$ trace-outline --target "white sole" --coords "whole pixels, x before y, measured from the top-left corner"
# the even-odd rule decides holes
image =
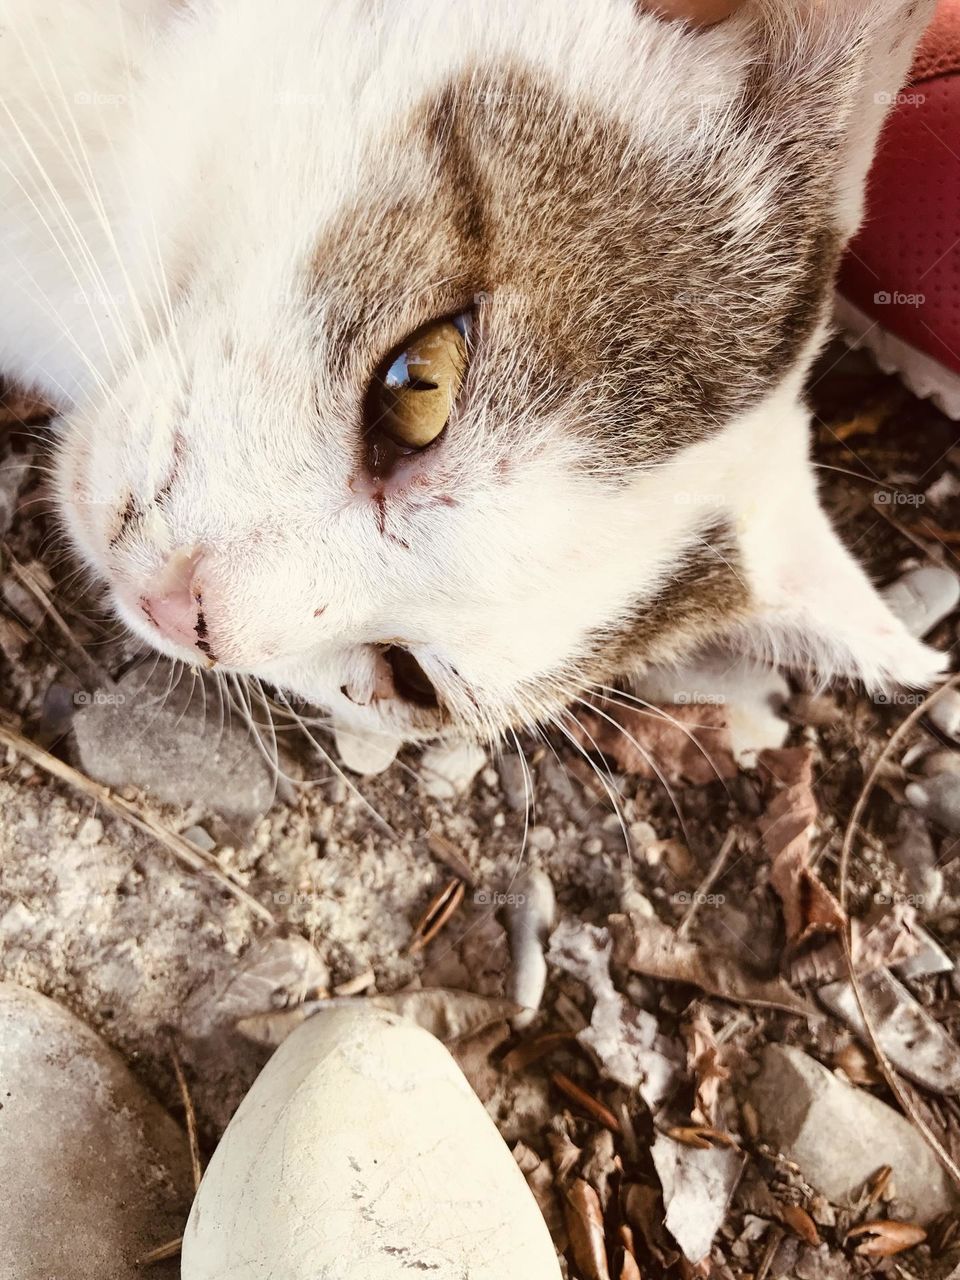
[[[854,348],[865,347],[870,351],[879,367],[886,373],[897,373],[915,395],[930,399],[948,416],[956,420],[960,419],[960,376],[906,342],[885,330],[880,324],[839,294],[835,294],[834,315],[846,341]]]

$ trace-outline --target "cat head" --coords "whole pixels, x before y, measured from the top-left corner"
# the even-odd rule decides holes
[[[862,186],[886,91],[899,86],[924,14],[900,0],[755,4],[705,32],[639,12],[629,0],[420,0],[416,5],[198,0],[180,8],[138,72],[130,123],[116,151],[131,199],[120,203],[116,254],[99,267],[118,284],[109,366],[64,422],[57,476],[69,532],[131,628],[168,655],[246,673],[329,709],[338,722],[415,739],[449,728],[485,734],[550,716],[568,700],[653,662],[670,661],[719,636],[873,682],[929,682],[942,662],[902,630],[836,539],[818,506],[800,397],[804,375],[823,340],[836,260],[858,220]]]

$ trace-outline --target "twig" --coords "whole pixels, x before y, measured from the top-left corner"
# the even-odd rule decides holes
[[[941,697],[960,684],[960,675],[955,675],[927,698],[905,718],[886,742],[865,780],[845,830],[839,864],[839,901],[847,920],[842,935],[844,955],[851,984],[870,1044],[886,1081],[902,1109],[925,1139],[953,1180],[960,1186],[960,1166],[956,1163],[903,1089],[893,1066],[879,1042],[878,1036],[865,1002],[861,985],[853,961],[852,923],[846,911],[849,863],[855,836],[868,801],[883,766],[910,731]]]
[[[211,855],[180,835],[167,829],[149,814],[138,809],[135,805],[44,750],[0,719],[0,742],[26,758],[33,764],[51,776],[94,799],[108,811],[154,839],[191,871],[207,874],[264,922],[274,924],[274,917],[268,909],[231,878]]]
[[[192,1099],[176,1049],[171,1046],[170,1054],[173,1067],[184,1108],[194,1187],[194,1192],[198,1192],[203,1173],[198,1141],[196,1115]]]
[[[732,827],[728,832],[706,875],[693,896],[689,906],[677,929],[678,936],[685,936],[689,929],[697,913],[700,904],[721,874],[736,842],[736,832]]]
[[[140,1267],[146,1267],[174,1257],[180,1252],[183,1240],[181,1236],[151,1251],[138,1260],[136,1265]]]

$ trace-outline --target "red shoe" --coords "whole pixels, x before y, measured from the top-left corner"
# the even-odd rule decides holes
[[[908,82],[885,125],[868,182],[866,219],[842,263],[838,284],[837,317],[854,345],[867,345],[885,372],[898,372],[915,394],[933,399],[947,415],[960,419],[960,0],[942,0],[935,20],[923,39]]]

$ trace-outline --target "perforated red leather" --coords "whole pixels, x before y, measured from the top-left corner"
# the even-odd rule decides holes
[[[960,0],[944,0],[916,58],[911,79],[887,122],[868,183],[867,216],[844,261],[838,282],[841,293],[890,333],[960,374]]]

